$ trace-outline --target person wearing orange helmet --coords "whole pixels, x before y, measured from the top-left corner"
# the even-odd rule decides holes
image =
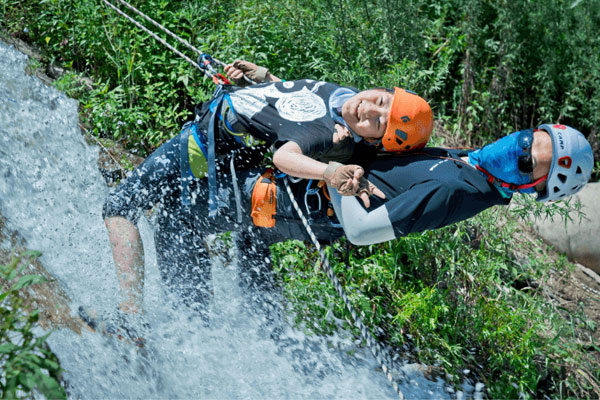
[[[274,131],[276,151],[273,156],[274,165],[281,171],[295,177],[324,180],[341,194],[360,196],[365,205],[369,206],[369,195],[374,194],[381,197],[382,192],[363,178],[364,170],[358,165],[342,165],[353,155],[355,142],[365,141],[386,152],[406,152],[423,148],[430,138],[433,127],[433,114],[430,106],[423,98],[410,91],[398,88],[390,89],[377,88],[363,91],[324,82],[308,81],[295,81],[283,82],[264,68],[248,62],[239,60],[225,67],[227,75],[242,87],[248,84],[243,77],[248,76],[254,81],[271,83],[267,85],[254,86],[230,93],[233,107],[238,115],[237,121],[255,136],[260,137],[266,125]],[[241,96],[253,97],[251,102],[237,98]],[[292,120],[295,124],[286,124],[285,120]]]
[[[185,124],[180,134],[163,144],[110,193],[104,205],[103,216],[108,232],[123,297],[120,307],[123,312],[135,313],[140,310],[144,262],[144,253],[137,225],[140,215],[146,210],[157,208],[157,226],[154,233],[160,274],[167,287],[179,292],[183,303],[202,314],[210,292],[210,263],[204,243],[207,232],[224,229],[249,229],[248,219],[273,221],[269,215],[255,215],[255,207],[248,207],[248,203],[254,203],[254,190],[258,182],[269,181],[251,170],[262,161],[262,153],[256,155],[260,142],[275,147],[273,162],[282,172],[294,177],[324,180],[336,191],[352,197],[358,195],[368,208],[370,194],[383,199],[384,194],[364,177],[364,170],[357,162],[367,160],[367,154],[379,151],[404,152],[422,148],[431,136],[433,121],[431,109],[425,100],[411,92],[397,88],[392,90],[376,89],[362,91],[325,82],[311,80],[283,81],[253,64],[237,62],[226,67],[226,72],[232,79],[241,78],[242,71],[253,80],[263,82],[249,87],[226,86],[224,95],[196,107],[196,119]],[[293,211],[286,202],[272,208],[279,213],[285,208],[285,212],[276,228],[269,231],[272,238],[251,246],[240,246],[248,251],[277,238],[303,238],[302,227],[289,218]],[[306,189],[306,182],[297,182],[292,185],[304,207],[318,209],[327,202]],[[207,137],[211,130],[214,135],[212,148],[216,198],[211,198],[209,142]],[[326,222],[327,237],[338,236],[342,230]],[[284,196],[281,188],[275,198],[280,199]],[[210,205],[219,207],[212,216]],[[344,166],[353,156],[357,161]],[[268,186],[264,193],[269,196]]]
[[[393,154],[378,153],[375,157],[361,157],[366,144],[357,142],[358,148],[350,162],[362,163],[367,179],[382,189],[386,198],[374,197],[372,207],[367,208],[354,196],[340,196],[333,187],[328,191],[334,211],[330,208],[324,192],[308,194],[305,180],[289,183],[294,198],[309,215],[313,232],[319,240],[333,240],[345,234],[353,244],[366,245],[390,240],[415,232],[438,228],[469,218],[494,205],[507,205],[515,193],[537,193],[537,201],[558,200],[577,192],[589,181],[594,164],[591,146],[579,131],[564,125],[545,124],[533,129],[516,132],[477,150],[463,150],[426,147],[416,152]],[[162,146],[110,195],[103,210],[122,291],[120,310],[136,321],[135,314],[142,312],[144,253],[139,234],[135,225],[142,214],[153,207],[157,207],[154,236],[159,270],[163,281],[185,305],[203,315],[211,298],[211,263],[204,241],[208,234],[226,231],[238,231],[235,239],[239,252],[240,283],[250,292],[273,290],[268,244],[289,239],[308,240],[306,231],[286,191],[283,179],[272,179],[278,190],[271,192],[276,200],[273,225],[267,227],[257,224],[253,214],[254,188],[263,181],[263,168],[240,168],[237,172],[238,184],[226,174],[218,174],[219,187],[224,194],[225,211],[210,219],[207,210],[208,193],[206,179],[195,180],[190,189],[195,202],[188,207],[181,203],[182,180],[180,169],[183,141],[171,140]],[[236,187],[241,193],[240,218],[236,220]],[[228,163],[219,159],[219,169],[226,169]]]

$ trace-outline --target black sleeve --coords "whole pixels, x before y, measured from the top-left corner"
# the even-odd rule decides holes
[[[489,196],[482,193],[473,186],[466,184],[453,185],[446,182],[431,180],[414,186],[387,202],[385,204],[397,238],[415,232],[420,232],[430,229],[435,229],[469,218],[498,203],[493,201],[497,196]]]
[[[429,181],[416,185],[385,203],[396,237],[401,237],[413,232],[420,232],[429,229],[433,229],[442,226],[448,215],[450,206],[450,191],[439,181]]]

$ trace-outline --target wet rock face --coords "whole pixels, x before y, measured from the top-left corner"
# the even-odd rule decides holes
[[[31,286],[21,292],[25,302],[25,307],[29,310],[39,309],[40,313],[39,323],[45,329],[53,329],[65,326],[75,332],[81,333],[81,319],[72,317],[69,305],[70,300],[56,279],[48,273],[38,259],[22,259],[21,264],[25,266],[17,277],[30,274],[43,276],[48,282]],[[24,239],[16,232],[8,228],[4,217],[0,212],[0,265],[9,265],[15,257],[27,250]],[[15,282],[9,282],[0,278],[0,287],[2,291],[6,290]]]
[[[589,183],[584,189],[574,196],[582,203],[582,211],[586,214],[580,224],[578,219],[567,222],[566,229],[563,221],[555,220],[554,222],[549,220],[537,221],[533,224],[537,232],[544,240],[553,245],[560,251],[565,253],[570,259],[590,268],[600,275],[600,209],[598,206],[598,199],[600,199],[600,183]]]

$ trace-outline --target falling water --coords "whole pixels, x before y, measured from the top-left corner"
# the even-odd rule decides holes
[[[213,267],[215,291],[209,327],[182,308],[172,308],[162,288],[153,250],[152,223],[143,219],[140,226],[146,251],[146,277],[144,291],[144,308],[151,328],[144,351],[98,334],[86,332],[79,335],[67,329],[58,329],[50,335],[49,344],[61,361],[70,398],[393,398],[395,394],[370,353],[344,332],[325,338],[308,336],[282,319],[275,322],[278,326],[277,336],[265,331],[265,317],[247,310],[237,283],[236,266],[216,257]],[[42,251],[41,263],[60,283],[72,300],[74,309],[81,305],[100,314],[115,309],[118,297],[117,282],[101,213],[102,205],[108,190],[96,166],[98,149],[85,143],[78,127],[78,103],[57,90],[24,73],[28,58],[0,41],[0,210],[10,226],[26,239],[28,248]],[[443,382],[429,382],[408,365],[403,369],[408,378],[400,387],[408,398],[448,398],[449,394]]]

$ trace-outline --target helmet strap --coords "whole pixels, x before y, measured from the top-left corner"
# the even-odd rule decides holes
[[[508,189],[512,191],[517,191],[527,189],[534,187],[543,182],[548,178],[548,174],[541,177],[530,183],[526,184],[518,185],[511,183],[506,182],[494,176],[489,172],[479,165],[477,163],[475,166],[477,170],[478,170],[487,176],[487,181],[492,184],[498,184],[500,187]]]

